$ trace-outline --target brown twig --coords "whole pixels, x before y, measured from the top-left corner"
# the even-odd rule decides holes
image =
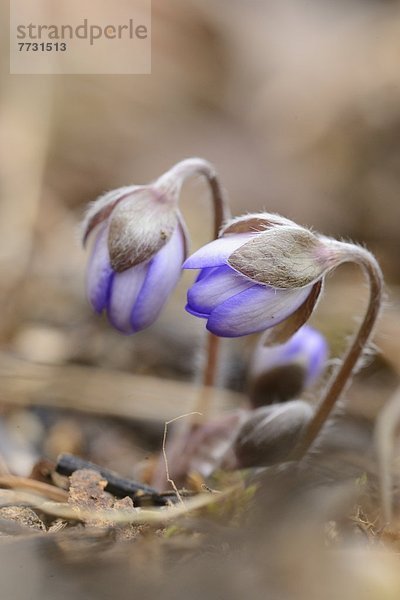
[[[53,501],[60,502],[64,502],[68,499],[68,494],[66,491],[46,483],[23,477],[9,475],[0,476],[0,487],[3,487],[13,489],[27,490],[31,492],[45,497]]]
[[[140,505],[147,499],[156,505],[163,506],[167,504],[167,500],[162,497],[155,489],[140,482],[120,477],[119,475],[109,470],[70,454],[61,454],[57,460],[56,470],[59,474],[68,476],[78,470],[85,469],[90,469],[98,472],[107,482],[105,490],[121,498],[127,496],[131,497],[136,506]]]

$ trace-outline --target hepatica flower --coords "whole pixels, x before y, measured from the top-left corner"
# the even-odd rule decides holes
[[[253,374],[287,365],[295,365],[302,369],[304,373],[305,384],[309,385],[313,383],[321,373],[325,365],[328,354],[328,349],[325,337],[316,329],[308,325],[304,325],[285,344],[269,347],[262,344],[262,340],[253,356],[252,369]]]
[[[244,335],[265,330],[264,343],[284,343],[306,322],[316,306],[325,276],[343,263],[350,262],[357,264],[366,276],[369,286],[369,299],[364,317],[339,367],[332,375],[323,399],[312,418],[302,441],[296,449],[296,457],[302,456],[314,441],[349,380],[371,335],[381,308],[383,292],[383,276],[375,257],[366,249],[355,244],[340,241],[318,234],[277,215],[263,213],[256,215],[248,215],[229,222],[221,231],[219,239],[203,247],[185,262],[184,267],[191,269],[200,269],[200,274],[188,293],[187,310],[197,316],[207,319],[207,328],[217,335],[231,337]]]
[[[109,214],[93,233],[95,237],[88,266],[86,282],[88,299],[95,311],[99,313],[106,310],[110,321],[117,329],[127,334],[139,331],[147,327],[156,319],[169,295],[179,280],[186,244],[185,233],[182,222],[178,216],[174,220],[168,212],[168,208],[163,205],[163,199],[157,195],[155,191],[128,188],[116,191],[117,199],[111,194],[107,195],[110,203],[114,204]],[[150,240],[143,235],[145,231],[143,220],[151,226],[151,232],[158,232],[158,237],[150,235]]]
[[[308,325],[303,325],[285,344],[266,346],[262,336],[256,347],[249,364],[249,396],[253,407],[278,402],[283,402],[299,396],[307,386],[311,385],[321,374],[325,366],[328,354],[328,346],[325,338],[319,331]]]
[[[304,264],[308,248],[304,248],[304,242],[313,242],[313,234],[290,221],[276,215],[261,214],[256,216],[249,216],[234,220],[223,229],[220,238],[203,247],[187,259],[183,267],[187,269],[200,269],[200,274],[188,293],[187,311],[196,316],[207,319],[207,329],[218,336],[235,337],[262,331],[276,326],[291,317],[296,324],[291,334],[303,324],[316,304],[321,288],[320,274],[297,276],[297,271],[302,271],[309,266]],[[301,240],[302,234],[307,239]]]
[[[146,328],[154,322],[180,277],[182,264],[186,256],[188,243],[185,226],[179,211],[178,202],[181,186],[185,179],[194,174],[205,175],[210,183],[215,203],[219,200],[214,197],[219,190],[214,172],[210,164],[200,159],[189,159],[179,163],[150,185],[124,187],[105,194],[89,208],[83,226],[84,244],[90,235],[93,240],[86,281],[88,299],[96,313],[106,312],[111,323],[123,333],[131,334]]]
[[[218,239],[206,245],[189,257],[184,264],[185,269],[200,269],[200,274],[188,293],[187,311],[196,316],[207,319],[207,329],[218,336],[235,337],[272,329],[266,337],[267,342],[281,343],[291,337],[307,320],[313,311],[319,298],[325,275],[343,262],[355,261],[367,265],[366,251],[356,245],[338,241],[315,233],[279,215],[261,213],[234,219],[223,228]]]

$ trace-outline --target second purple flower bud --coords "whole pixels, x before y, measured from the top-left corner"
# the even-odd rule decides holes
[[[322,374],[328,355],[328,346],[325,338],[319,331],[308,325],[304,325],[284,344],[272,346],[265,346],[263,336],[259,341],[250,360],[248,372],[250,401],[253,407],[257,407],[269,404],[282,402],[299,397],[306,387],[310,386]]]
[[[156,319],[169,295],[178,282],[181,272],[181,267],[185,257],[186,237],[181,219],[176,213],[170,199],[158,191],[157,186],[147,188],[133,187],[108,194],[102,201],[108,203],[109,212],[97,226],[94,232],[95,237],[88,266],[86,283],[88,298],[95,311],[99,313],[105,310],[113,326],[122,332],[128,334],[139,331],[147,327]],[[149,243],[146,234],[146,222],[151,226],[153,234]]]
[[[180,277],[183,262],[187,255],[188,240],[184,223],[179,210],[178,202],[182,184],[189,177],[196,175],[205,176],[210,185],[216,207],[216,223],[218,228],[227,211],[215,171],[210,163],[200,158],[192,158],[179,162],[150,185],[135,185],[114,190],[101,197],[90,206],[83,224],[83,243],[90,237],[94,238],[86,278],[88,300],[96,312],[101,313],[105,310],[112,325],[123,333],[131,334],[146,328],[155,321]]]

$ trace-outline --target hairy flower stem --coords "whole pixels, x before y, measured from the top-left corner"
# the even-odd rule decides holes
[[[158,186],[166,191],[172,189],[178,185],[178,189],[187,178],[198,175],[205,177],[209,185],[212,198],[214,214],[214,239],[218,238],[219,233],[222,226],[230,217],[230,209],[225,192],[220,183],[216,172],[211,164],[206,160],[199,158],[190,158],[179,162],[166,173],[158,179]]]
[[[162,489],[168,479],[168,483],[177,476],[184,480],[187,471],[188,463],[186,450],[189,434],[207,419],[210,406],[210,387],[214,386],[217,367],[220,339],[212,333],[208,333],[205,340],[205,348],[206,360],[203,367],[202,380],[202,385],[197,397],[193,408],[191,421],[174,430],[170,440],[164,440],[163,454],[153,475],[153,483],[156,488]],[[169,173],[181,175],[183,179],[193,175],[201,175],[205,177],[210,187],[213,205],[214,221],[213,239],[217,239],[222,226],[231,216],[228,202],[225,193],[211,164],[202,159],[194,158],[185,160],[175,166]],[[169,468],[166,478],[165,465],[169,458]]]
[[[191,158],[182,161],[176,165],[161,178],[158,183],[167,188],[176,185],[176,181],[182,182],[189,177],[199,175],[205,177],[210,188],[213,206],[214,220],[213,239],[217,239],[220,231],[223,225],[231,216],[226,194],[220,183],[216,172],[211,164],[203,159],[199,158]],[[206,388],[214,386],[217,369],[219,338],[210,333],[207,337],[206,344],[206,360],[203,369],[202,381],[203,387],[199,394],[194,411],[202,414],[201,420],[205,420],[209,406],[209,395]],[[197,415],[196,422],[200,419]]]
[[[363,321],[344,358],[339,368],[333,375],[325,395],[318,408],[302,439],[290,459],[301,459],[308,450],[312,446],[338,399],[344,390],[371,335],[381,308],[383,292],[383,276],[379,265],[372,254],[363,248],[349,244],[338,243],[340,247],[340,252],[346,252],[346,262],[354,262],[359,265],[367,277],[369,284],[369,303]]]
[[[210,396],[206,388],[214,386],[217,369],[220,339],[211,333],[208,333],[206,343],[206,361],[204,367],[202,382],[204,388],[200,391],[194,411],[201,414],[201,416],[195,416],[196,422],[205,420],[209,411],[210,400]],[[230,217],[230,209],[223,188],[222,188],[216,175],[212,170],[204,168],[199,170],[207,179],[211,190],[214,213],[214,239],[217,239],[222,226]]]
[[[205,338],[206,356],[206,360],[203,367],[202,380],[202,387],[199,391],[194,407],[196,412],[193,413],[192,424],[198,424],[203,422],[206,420],[210,410],[211,394],[210,388],[214,386],[216,377],[220,342],[220,338],[209,332],[208,332]]]
[[[222,187],[215,171],[210,163],[202,159],[194,158],[180,162],[174,169],[181,172],[186,177],[190,175],[198,174],[205,177],[210,187],[213,205],[214,219],[213,239],[217,239],[222,226],[230,217],[230,210],[225,192]],[[202,380],[203,388],[200,392],[194,410],[197,413],[202,413],[200,418],[198,414],[194,418],[196,423],[200,420],[205,420],[209,409],[209,394],[205,388],[214,386],[217,367],[219,344],[219,338],[209,333],[206,340],[206,360],[203,369],[203,375]]]
[[[213,386],[215,381],[216,371],[219,349],[219,344],[220,338],[211,333],[208,333],[207,338],[207,361],[204,368],[203,379],[203,384],[205,387],[209,387]]]

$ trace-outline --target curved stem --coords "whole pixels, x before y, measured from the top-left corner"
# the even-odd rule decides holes
[[[216,368],[218,357],[219,344],[220,338],[216,336],[210,332],[208,332],[207,337],[207,361],[204,368],[203,379],[203,385],[207,387],[213,386],[215,381],[216,373]]]
[[[210,395],[206,388],[214,386],[217,372],[217,366],[220,342],[219,338],[208,331],[206,343],[206,361],[204,368],[202,381],[203,385],[203,389],[200,393],[195,408],[195,412],[200,413],[200,420],[204,421],[207,417],[209,411],[210,401]],[[207,164],[198,170],[207,178],[211,190],[214,212],[214,227],[213,238],[217,239],[222,226],[230,217],[230,210],[223,187],[222,188],[215,172]]]
[[[202,379],[202,385],[195,402],[192,423],[197,424],[201,423],[207,420],[207,417],[210,411],[210,407],[212,395],[212,390],[210,389],[214,386],[217,373],[217,368],[220,344],[220,338],[209,332],[207,332],[204,345],[206,350],[206,360],[203,368]]]
[[[175,430],[168,443],[168,453],[174,457],[174,461],[167,470],[166,475],[163,467],[167,464],[166,443],[165,434],[163,445],[163,464],[160,460],[153,478],[153,484],[160,489],[165,485],[166,478],[169,482],[178,472],[182,477],[182,473],[187,471],[187,447],[189,436],[201,422],[205,421],[208,415],[211,398],[209,388],[214,386],[217,368],[220,338],[209,332],[205,340],[206,352],[206,361],[203,368],[202,379],[202,386],[196,399],[195,404],[191,413],[192,417],[191,422],[183,424],[179,429]],[[174,189],[178,195],[182,183],[187,178],[194,175],[201,175],[205,177],[210,187],[214,212],[214,220],[213,239],[217,239],[222,226],[230,217],[230,208],[224,191],[213,167],[209,162],[199,158],[191,158],[180,162],[158,180],[156,184],[169,190]]]
[[[157,186],[172,194],[174,191],[177,198],[182,184],[188,178],[197,175],[205,177],[209,185],[213,204],[214,220],[213,239],[217,239],[220,231],[223,225],[231,216],[229,206],[225,192],[221,185],[216,172],[212,164],[205,160],[200,158],[190,158],[179,162],[157,180]],[[205,362],[202,380],[203,388],[214,386],[217,369],[219,338],[210,333],[208,333],[206,343],[206,353],[207,357]],[[205,388],[201,392],[195,408],[195,412],[202,413],[204,419],[208,411],[209,401],[209,395]]]
[[[338,399],[345,388],[371,335],[381,308],[383,291],[383,277],[380,267],[373,255],[362,247],[337,242],[340,253],[346,253],[346,261],[353,261],[361,267],[368,279],[370,292],[368,306],[363,321],[344,358],[341,365],[333,376],[324,397],[316,411],[314,416],[303,437],[291,458],[300,459],[313,444]]]
[[[216,174],[209,164],[205,163],[199,170],[206,178],[209,184],[211,190],[214,212],[214,229],[213,238],[217,239],[222,226],[230,217],[230,210],[224,190],[221,186]],[[217,365],[220,339],[211,333],[207,333],[207,358],[203,373],[203,387],[209,387],[214,386],[217,369]],[[203,420],[208,413],[209,405],[209,395],[206,391],[200,395],[196,409],[196,411],[202,414]]]
[[[230,217],[230,209],[225,192],[220,183],[216,172],[212,164],[205,160],[200,158],[190,158],[179,162],[157,180],[156,184],[159,189],[163,189],[166,193],[177,198],[182,184],[187,178],[197,175],[201,175],[205,177],[210,187],[212,197],[214,212],[214,239],[216,239],[222,226]]]
[[[213,236],[216,240],[223,225],[231,216],[230,210],[225,193],[215,173],[207,173],[202,173],[206,176],[211,190],[214,212],[214,231]]]

